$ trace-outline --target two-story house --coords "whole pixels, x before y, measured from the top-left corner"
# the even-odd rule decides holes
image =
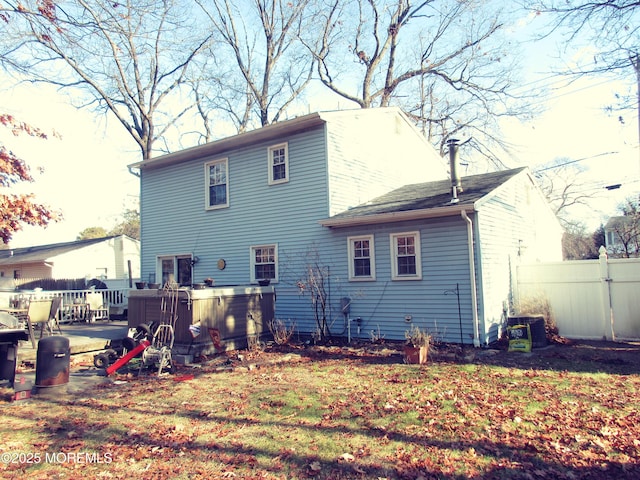
[[[141,272],[144,280],[164,282],[172,278],[186,286],[212,276],[217,286],[254,284],[266,278],[277,291],[276,318],[295,322],[300,334],[313,334],[318,326],[315,319],[318,306],[309,295],[309,272],[316,272],[310,282],[320,281],[331,334],[367,338],[374,332],[388,339],[401,339],[411,323],[437,332],[443,340],[484,345],[496,339],[508,303],[514,264],[524,257],[554,260],[561,259],[560,228],[526,168],[462,178],[462,189],[453,189],[447,173],[449,161],[443,160],[397,108],[314,113],[213,142],[130,165],[141,177]]]

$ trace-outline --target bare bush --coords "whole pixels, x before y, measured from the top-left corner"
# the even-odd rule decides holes
[[[274,340],[277,345],[284,345],[288,344],[292,337],[295,331],[295,322],[290,322],[287,326],[287,323],[282,320],[278,319],[272,319],[268,324],[269,329],[273,336]]]
[[[546,296],[539,294],[538,295],[526,296],[519,299],[514,305],[514,311],[516,315],[523,316],[531,316],[540,315],[544,317],[545,323],[545,329],[548,334],[558,335],[558,330],[554,315],[549,301]]]

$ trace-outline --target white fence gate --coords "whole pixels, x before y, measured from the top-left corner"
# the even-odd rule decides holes
[[[515,292],[516,298],[543,296],[549,301],[561,336],[569,338],[603,340],[640,340],[640,258],[608,259],[602,247],[599,260],[568,261],[517,266],[517,288]]]

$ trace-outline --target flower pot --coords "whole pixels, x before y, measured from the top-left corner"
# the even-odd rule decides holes
[[[410,364],[426,364],[428,359],[428,354],[429,346],[424,346],[416,347],[409,345],[405,345],[404,350],[404,357],[405,363]]]
[[[146,284],[146,282],[135,282],[135,284],[136,288],[140,290],[145,288]]]
[[[149,289],[158,289],[160,288],[160,284],[158,283],[149,283],[148,286]]]

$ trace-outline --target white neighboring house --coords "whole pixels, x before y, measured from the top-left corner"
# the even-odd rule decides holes
[[[640,224],[637,218],[632,216],[616,216],[610,218],[607,222],[604,228],[607,253],[612,256],[629,257],[637,257],[640,250]]]
[[[114,279],[121,280],[140,277],[140,241],[124,235],[113,236],[45,245],[0,250],[0,281],[4,284],[12,282],[19,283],[20,279],[48,278],[59,279],[75,279],[80,278],[106,280]]]

